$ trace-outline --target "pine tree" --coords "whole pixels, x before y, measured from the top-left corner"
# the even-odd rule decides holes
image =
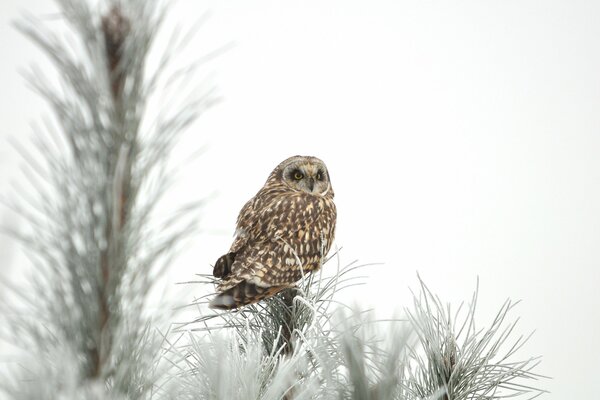
[[[29,292],[18,288],[12,292],[19,300],[4,310],[4,334],[28,356],[0,380],[1,391],[10,399],[354,399],[366,400],[467,399],[496,399],[511,396],[534,398],[544,392],[535,388],[537,357],[515,361],[516,355],[528,338],[512,338],[516,323],[506,323],[515,304],[507,300],[487,329],[474,329],[477,290],[463,313],[454,313],[423,284],[402,318],[378,322],[371,310],[355,310],[337,302],[336,295],[345,288],[361,282],[356,272],[369,267],[352,263],[344,268],[338,251],[321,271],[304,277],[298,287],[232,313],[208,311],[204,297],[191,304],[199,310],[198,318],[166,334],[163,327],[174,319],[150,318],[146,301],[184,239],[193,231],[195,209],[177,213],[165,224],[158,223],[152,214],[170,182],[165,162],[179,135],[215,100],[211,90],[201,92],[200,98],[174,108],[174,113],[153,118],[147,114],[147,103],[161,85],[188,75],[163,76],[166,67],[190,36],[175,37],[153,72],[147,60],[168,8],[153,0],[59,0],[66,31],[61,35],[30,16],[16,26],[46,53],[58,71],[59,85],[34,68],[27,79],[49,104],[54,119],[38,132],[37,155],[23,150],[35,195],[12,199],[8,204],[30,222],[31,231],[12,234],[20,240],[35,264]],[[201,275],[199,291],[214,284],[213,278]]]

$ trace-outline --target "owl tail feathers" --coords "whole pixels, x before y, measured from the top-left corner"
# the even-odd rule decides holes
[[[234,287],[224,291],[211,300],[209,307],[213,309],[231,310],[239,308],[243,306],[255,303],[263,299],[274,295],[288,286],[261,287],[245,281],[242,281]]]

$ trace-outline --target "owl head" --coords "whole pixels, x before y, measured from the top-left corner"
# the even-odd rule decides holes
[[[326,195],[333,195],[329,174],[326,166],[323,161],[315,157],[309,156],[293,156],[283,161],[272,173],[270,178],[281,182],[293,190],[306,192],[315,195],[325,196]]]

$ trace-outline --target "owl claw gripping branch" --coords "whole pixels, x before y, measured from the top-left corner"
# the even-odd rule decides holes
[[[326,166],[320,159],[309,156],[295,156],[285,160],[274,169],[264,185],[255,196],[244,205],[238,217],[236,235],[229,252],[219,258],[214,266],[213,275],[220,280],[217,285],[217,295],[210,303],[210,308],[225,309],[235,309],[274,295],[280,291],[293,286],[305,274],[319,269],[333,242],[336,219],[336,210],[333,200],[334,195]]]

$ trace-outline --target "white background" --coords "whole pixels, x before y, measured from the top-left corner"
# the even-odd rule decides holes
[[[184,170],[175,193],[183,199],[196,199],[215,193],[201,211],[202,230],[173,268],[172,279],[192,279],[195,272],[210,272],[209,264],[228,249],[238,209],[258,190],[273,167],[290,154],[317,155],[329,165],[338,208],[337,245],[343,246],[342,261],[384,262],[367,270],[367,284],[346,294],[346,300],[377,308],[384,315],[411,304],[409,287],[417,289],[417,271],[432,290],[454,305],[469,298],[479,276],[481,291],[479,325],[486,325],[505,299],[523,300],[512,316],[521,316],[518,332],[537,331],[520,356],[543,355],[539,372],[555,378],[539,384],[552,392],[545,399],[597,398],[600,391],[598,337],[600,333],[600,80],[600,2],[588,1],[472,1],[450,2],[412,1],[184,1],[173,9],[173,19],[188,27],[207,9],[212,15],[190,47],[191,59],[233,41],[235,48],[205,66],[224,101],[202,117],[185,138],[183,149],[208,146],[203,156]],[[17,72],[33,62],[45,64],[40,53],[9,25],[24,9],[36,15],[51,15],[57,8],[47,0],[0,0],[0,121],[0,185],[5,194],[21,162],[6,140],[10,136],[25,144],[32,131],[29,124],[49,112]],[[0,243],[3,271],[15,276],[24,266],[23,256],[4,238]],[[5,211],[0,218],[12,222],[18,221]]]

